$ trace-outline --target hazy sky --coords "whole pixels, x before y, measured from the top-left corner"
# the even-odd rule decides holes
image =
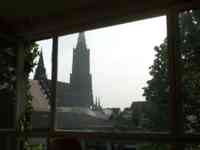
[[[142,95],[143,92],[142,87],[146,87],[146,81],[150,79],[149,68],[153,63],[155,56],[154,47],[161,44],[166,36],[166,18],[163,16],[125,24],[98,29],[85,32],[87,46],[90,50],[90,67],[92,76],[93,94],[95,96],[100,96],[102,105],[105,107],[129,107],[133,101],[141,101],[146,99]],[[73,48],[76,46],[78,33],[59,37],[58,72],[58,80],[60,81],[69,82],[69,76],[71,72],[72,64],[72,56]],[[38,42],[43,51],[44,61],[48,77],[49,79],[51,76],[51,58],[52,40],[46,40]]]

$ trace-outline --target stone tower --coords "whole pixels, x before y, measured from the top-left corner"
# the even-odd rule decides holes
[[[86,45],[86,41],[85,37],[84,32],[80,32],[82,33],[79,33],[77,44],[75,49],[73,49],[73,57],[72,72],[70,75],[70,87],[72,91],[71,91],[73,94],[73,100],[74,106],[89,107],[93,104],[92,84],[92,81],[90,71],[90,51],[87,47]]]

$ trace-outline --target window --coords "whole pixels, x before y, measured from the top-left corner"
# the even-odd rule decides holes
[[[113,142],[118,141],[125,142],[123,141],[143,142],[162,143],[169,144],[171,148],[177,149],[183,148],[184,144],[194,144],[199,142],[200,138],[198,134],[184,134],[184,126],[187,132],[193,130],[193,126],[191,126],[191,123],[196,120],[198,116],[194,116],[192,111],[190,112],[191,108],[187,109],[188,106],[186,102],[193,98],[194,98],[194,106],[197,106],[196,96],[198,96],[198,93],[191,93],[195,90],[189,91],[193,88],[199,83],[191,83],[187,84],[187,82],[191,82],[191,78],[195,78],[198,79],[198,67],[195,67],[187,72],[187,70],[181,71],[182,66],[184,69],[190,65],[191,59],[193,60],[193,50],[197,50],[195,49],[183,48],[184,44],[193,37],[191,35],[190,30],[194,30],[191,28],[181,28],[177,28],[182,26],[181,18],[186,15],[188,23],[192,26],[198,24],[194,17],[190,18],[192,13],[197,11],[195,10],[182,12],[183,9],[190,9],[194,7],[187,8],[183,8],[170,8],[167,12],[167,38],[169,61],[169,79],[170,89],[169,87],[170,94],[169,101],[170,129],[168,133],[159,132],[157,133],[153,132],[147,133],[139,133],[131,132],[127,133],[123,132],[105,132],[71,131],[55,130],[56,106],[56,93],[58,62],[58,38],[54,36],[52,44],[53,45],[52,60],[52,69],[51,96],[51,102],[50,129],[48,133],[46,129],[38,130],[33,130],[31,136],[36,136],[40,137],[42,136],[51,138],[60,136],[71,137],[75,137],[91,139],[107,139]],[[23,54],[20,54],[17,56],[22,57],[18,59],[18,71],[17,82],[19,82],[17,88],[18,89],[17,96],[18,100],[23,98],[23,91],[22,85],[23,79],[20,74],[22,70],[23,73]],[[15,134],[15,130],[1,129],[1,133],[4,134],[10,133],[11,134]],[[189,89],[186,96],[182,94]],[[193,109],[197,111],[197,112],[193,112],[198,114],[198,107]],[[185,33],[184,37],[179,36],[179,34]],[[186,55],[191,56],[188,61]],[[197,68],[197,73],[192,74]],[[183,30],[184,32],[178,32],[178,30]],[[198,60],[195,56],[194,61]],[[192,44],[192,46],[198,46],[198,44],[196,45]],[[188,113],[189,109],[189,115],[183,115]],[[87,145],[92,145],[91,142]],[[189,121],[189,125],[188,126],[187,121]],[[191,97],[185,97],[190,95]],[[43,117],[47,117],[44,114]],[[186,51],[188,53],[183,53]],[[182,93],[182,88],[184,92]],[[18,109],[21,107],[19,105]],[[190,72],[192,75],[191,77]],[[184,114],[183,112],[184,107]]]
[[[168,65],[166,60],[168,59],[167,53],[166,34],[166,16],[162,16],[140,21],[93,30],[86,31],[65,36],[59,37],[58,60],[58,72],[56,112],[55,127],[60,130],[102,131],[113,132],[119,131],[134,132],[154,132],[158,131],[167,132],[169,128],[168,106],[169,94],[169,88]],[[158,52],[164,49],[163,55]],[[158,94],[162,92],[163,96]],[[163,75],[161,79],[161,74]]]

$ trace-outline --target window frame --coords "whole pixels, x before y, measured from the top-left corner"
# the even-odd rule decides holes
[[[166,10],[167,22],[168,51],[169,57],[169,67],[170,89],[170,97],[169,101],[170,115],[170,132],[147,132],[149,133],[141,132],[130,132],[126,133],[122,132],[96,132],[74,131],[61,131],[55,129],[55,123],[56,101],[56,89],[57,75],[58,53],[58,37],[53,37],[52,54],[52,84],[51,111],[50,116],[51,120],[49,129],[33,129],[31,132],[25,131],[22,133],[17,132],[16,126],[15,124],[15,129],[0,129],[0,135],[13,135],[21,137],[25,135],[29,135],[31,137],[44,137],[49,139],[53,137],[73,137],[89,139],[106,139],[110,141],[126,142],[129,141],[130,143],[141,142],[149,142],[171,144],[176,144],[174,145],[183,144],[190,144],[199,143],[200,139],[200,134],[189,134],[184,133],[183,128],[183,114],[182,110],[183,102],[181,98],[181,85],[180,62],[180,54],[177,43],[178,39],[178,14],[182,11],[193,9],[199,9],[198,2],[188,2],[181,5],[176,5]],[[23,91],[23,77],[20,75],[23,75],[24,56],[23,52],[24,46],[23,42],[18,45],[19,51],[17,55],[18,59],[17,64],[17,102],[24,102]],[[19,104],[17,104],[16,111],[19,112]],[[17,114],[15,120],[17,125],[18,113]]]

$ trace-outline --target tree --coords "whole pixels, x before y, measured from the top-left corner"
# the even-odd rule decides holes
[[[22,113],[19,120],[18,127],[19,131],[21,132],[26,131],[30,131],[32,126],[31,124],[32,108],[32,96],[30,92],[30,85],[31,87],[29,80],[29,76],[30,72],[32,72],[35,65],[36,65],[35,58],[39,55],[38,46],[37,44],[33,42],[34,43],[27,43],[25,51],[24,73],[25,85],[26,89],[25,94],[25,109]],[[29,138],[27,134],[23,139],[24,141],[23,149],[25,150],[29,150]],[[39,150],[41,148],[36,148],[38,147],[32,149],[34,149],[34,150],[38,149]]]
[[[192,133],[200,131],[200,70],[200,25],[200,10],[191,10],[180,13],[179,18],[179,24],[180,34],[179,32],[180,37],[179,46],[181,54],[181,81],[183,86],[182,91],[183,89],[182,95],[184,102],[184,116],[185,122],[184,127],[186,132],[192,132]],[[157,109],[152,112],[147,114],[151,123],[148,129],[155,130],[162,130],[167,129],[166,125],[169,121],[167,119],[168,110],[169,90],[168,65],[167,44],[167,39],[159,46],[154,47],[156,52],[157,52],[156,57],[153,64],[150,68],[150,74],[153,78],[147,82],[147,87],[144,87],[144,95],[146,98],[147,102],[151,102]],[[197,149],[196,147],[192,147],[192,149]]]
[[[0,80],[0,87],[1,105],[0,114],[2,118],[2,121],[0,127],[3,128],[13,128],[14,126],[14,115],[15,105],[16,97],[16,87],[15,89],[16,83],[16,67],[17,53],[16,48],[18,43],[11,43],[5,40],[1,40],[0,49],[1,49],[0,56]],[[29,92],[29,87],[30,87],[28,78],[29,74],[32,70],[35,65],[34,59],[38,54],[38,45],[35,43],[28,43],[28,42],[24,44],[26,44],[25,55],[25,61],[24,72],[25,84],[26,88],[25,95],[26,102],[25,106],[25,110],[21,115],[18,126],[19,131],[29,130],[31,126],[31,121],[32,101],[31,103],[32,98]],[[0,143],[0,149],[5,149],[2,147],[5,147],[4,141],[5,137],[0,136],[2,143]],[[12,144],[12,145],[14,150],[14,144]],[[24,139],[27,140],[28,136]]]
[[[185,12],[180,15],[180,48],[181,52],[182,70],[182,77],[183,91],[184,105],[185,119],[186,125],[185,123],[185,128],[187,132],[200,132],[200,108],[199,110],[200,102],[200,66],[199,68],[200,62],[200,36],[199,38],[200,32],[200,11],[194,10],[196,11],[189,11]]]
[[[144,90],[144,94],[143,94],[146,98],[147,102],[151,103],[153,109],[151,110],[146,110],[147,117],[148,117],[150,121],[148,127],[151,130],[161,131],[162,130],[166,130],[168,126],[167,122],[169,122],[166,114],[168,114],[168,109],[169,89],[168,67],[168,63],[167,46],[167,40],[165,40],[160,46],[156,46],[154,49],[156,52],[156,59],[155,59],[153,64],[150,68],[150,74],[153,78],[151,80],[147,81],[147,87],[143,88]]]
[[[197,113],[199,116],[199,112],[195,112],[197,111],[196,107],[199,106],[200,90],[200,58],[199,60],[200,52],[200,41],[199,43],[200,37],[200,11],[187,11],[180,14],[179,19],[180,37],[180,41],[179,45],[181,53],[182,79],[183,90],[184,104],[185,113],[188,115],[195,115],[197,119]],[[152,122],[154,123],[153,127],[160,128],[164,129],[167,126],[163,125],[167,123],[166,119],[161,119],[166,117],[167,113],[167,109],[169,94],[169,89],[168,66],[167,43],[167,39],[158,47],[157,45],[154,50],[157,52],[156,57],[153,64],[150,68],[150,74],[153,78],[147,82],[148,86],[144,88],[144,95],[147,101],[152,103],[156,105],[159,113],[151,114],[154,116],[148,116],[152,118]],[[199,128],[195,127],[195,131],[199,131]],[[159,123],[155,122],[159,119]],[[199,126],[199,122],[195,124]]]

